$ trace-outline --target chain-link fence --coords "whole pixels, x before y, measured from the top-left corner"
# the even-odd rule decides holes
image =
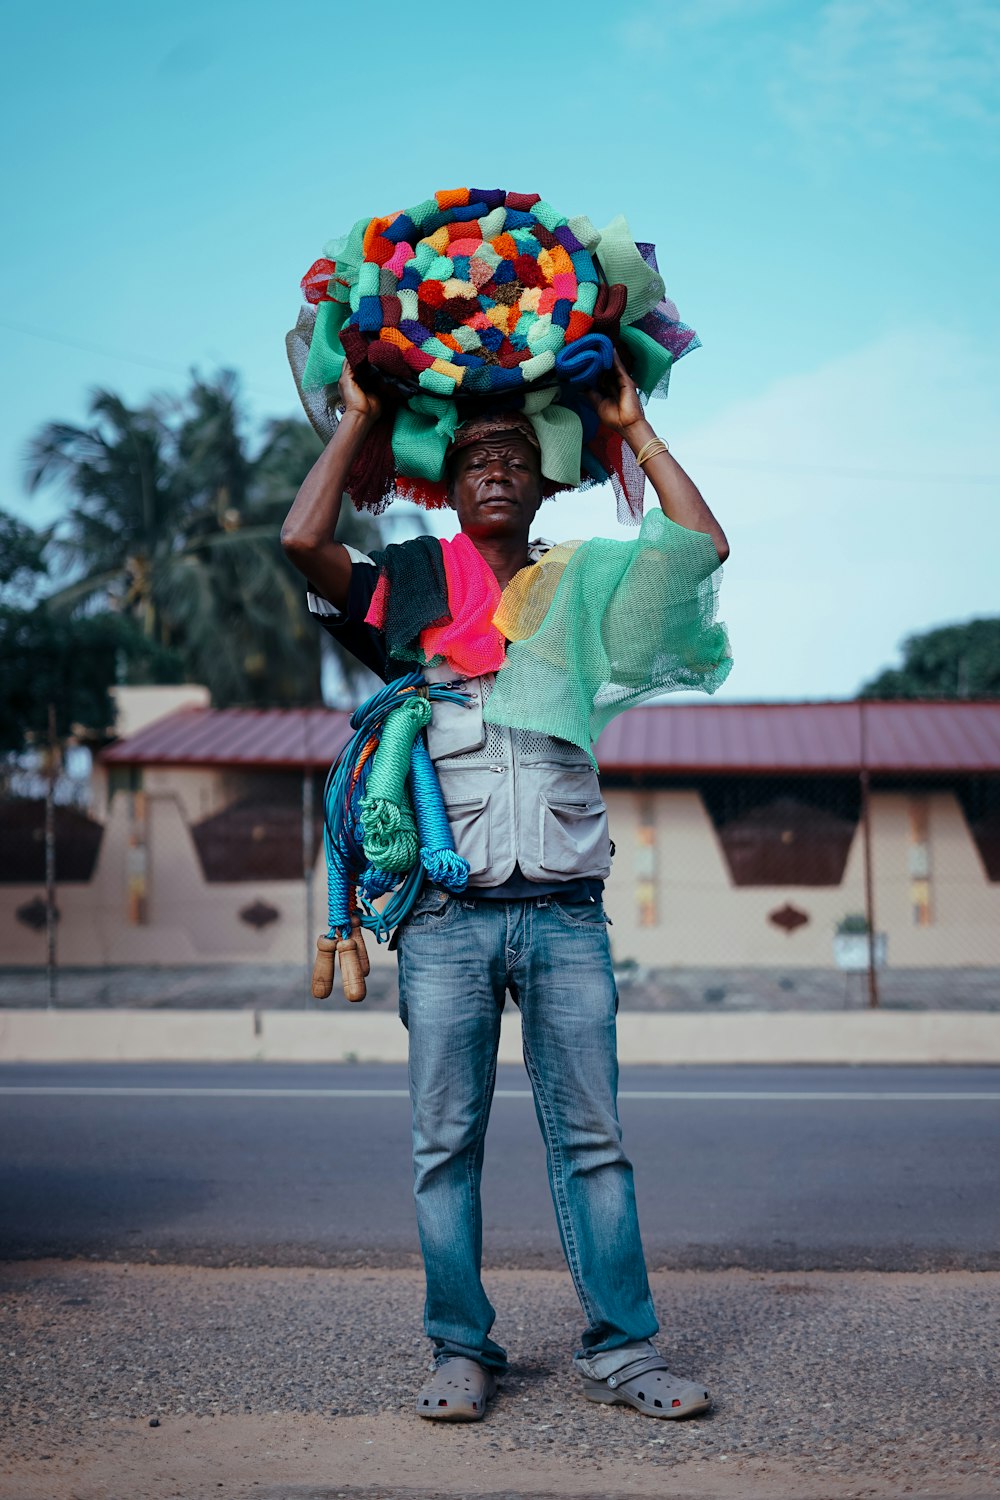
[[[606,796],[618,827],[613,940],[621,971],[623,1004],[658,1009],[832,1009],[871,1006],[922,1009],[1000,1009],[1000,776],[780,776],[758,775],[650,779],[645,786],[609,785]]]
[[[252,1007],[309,1004],[307,971],[325,907],[319,774],[295,769],[183,769],[97,766],[84,782],[61,774],[55,781],[54,807],[47,811],[46,778],[40,772],[9,775],[0,812],[0,837],[5,853],[0,872],[0,916],[5,932],[0,980],[0,1005]],[[46,891],[46,845],[55,880],[51,904]],[[54,925],[54,966],[48,963],[50,936]]]
[[[1000,1009],[1000,775],[926,775],[604,775],[603,784],[617,853],[605,896],[623,1007],[663,1010],[830,1009],[865,1007]],[[0,929],[3,933],[0,1006],[298,1007],[310,1004],[308,974],[315,937],[325,925],[325,891],[320,820],[321,772],[286,766],[69,766],[49,784],[44,762],[9,762],[0,815]],[[395,1004],[395,959],[382,948],[375,957],[368,1004]],[[46,847],[53,898],[47,898]]]

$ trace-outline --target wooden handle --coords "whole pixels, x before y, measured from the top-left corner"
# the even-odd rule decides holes
[[[352,935],[357,952],[363,976],[367,977],[370,972],[370,964],[360,916],[352,913]]]
[[[312,996],[316,999],[327,999],[332,992],[334,979],[334,957],[337,945],[335,940],[321,936],[317,942],[317,952],[312,977]]]
[[[364,1000],[366,993],[366,985],[354,937],[337,941],[336,947],[340,964],[341,978],[345,998],[352,1003]]]

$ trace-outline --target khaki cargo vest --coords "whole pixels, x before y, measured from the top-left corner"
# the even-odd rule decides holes
[[[490,887],[506,881],[517,864],[528,879],[549,882],[579,878],[605,879],[611,872],[611,848],[606,810],[591,757],[576,746],[548,735],[483,722],[483,708],[494,681],[493,674],[465,679],[447,664],[423,670],[427,681],[453,684],[469,696],[469,707],[435,702],[426,740],[440,783],[458,853],[470,863],[469,887]]]

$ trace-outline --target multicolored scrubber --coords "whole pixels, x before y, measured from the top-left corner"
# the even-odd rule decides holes
[[[643,394],[665,393],[672,362],[699,343],[666,296],[652,245],[636,245],[622,216],[599,232],[585,216],[566,219],[536,194],[463,188],[441,192],[407,211],[357,222],[345,240],[331,243],[302,280],[306,305],[286,342],[305,410],[324,439],[336,426],[335,388],[346,358],[360,383],[380,392],[386,408],[383,427],[350,480],[355,504],[377,511],[400,491],[428,506],[443,504],[445,455],[459,422],[488,408],[522,409],[536,431],[547,492],[612,479],[629,515],[641,510],[642,476],[616,434],[600,426],[586,393],[611,366],[616,346]]]

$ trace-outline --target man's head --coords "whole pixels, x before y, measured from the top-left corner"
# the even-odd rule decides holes
[[[526,537],[542,498],[539,444],[529,420],[517,412],[470,420],[458,431],[448,459],[448,498],[458,514],[461,530],[472,537]]]

